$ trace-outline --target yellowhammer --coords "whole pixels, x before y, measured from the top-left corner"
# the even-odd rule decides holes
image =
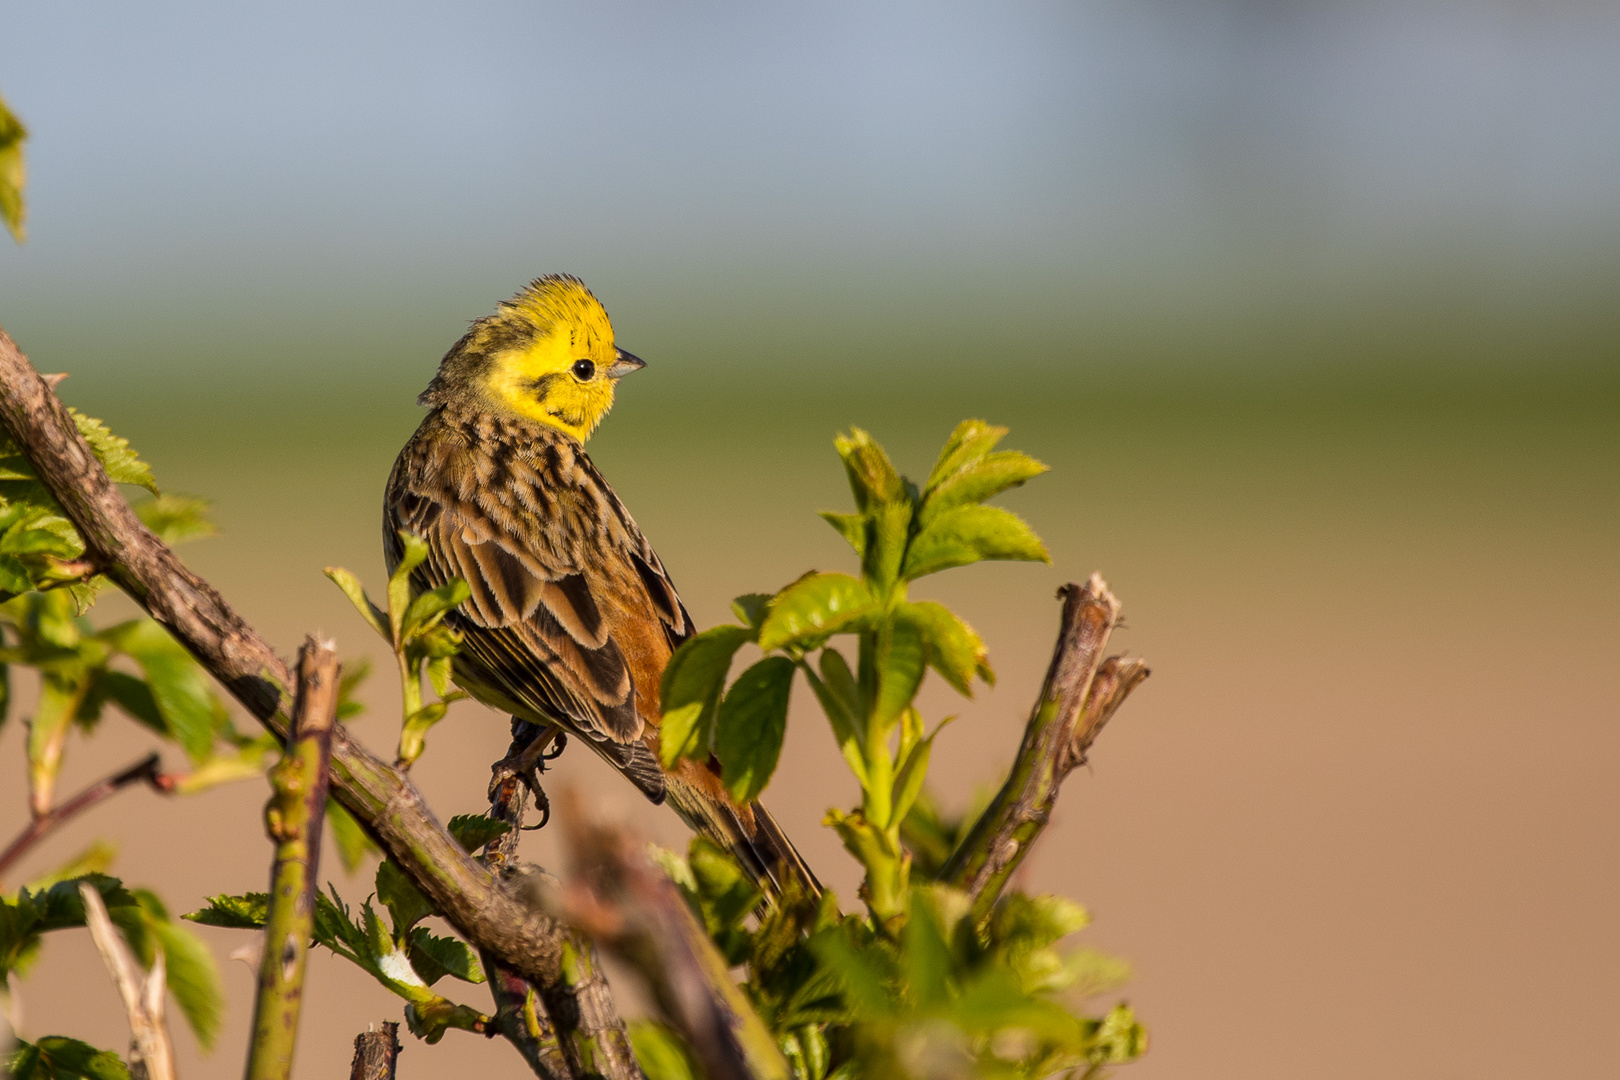
[[[449,351],[419,402],[431,410],[397,458],[386,490],[384,540],[390,573],[402,559],[401,529],[425,539],[431,554],[411,576],[415,591],[435,588],[458,576],[468,582],[471,597],[446,619],[465,639],[453,663],[454,681],[484,704],[540,726],[540,750],[560,731],[579,737],[657,803],[667,800],[691,827],[722,844],[768,889],[775,891],[790,875],[815,892],[815,878],[761,805],[737,806],[725,793],[716,764],[684,760],[668,775],[658,765],[659,682],[672,651],[693,632],[691,620],[660,560],[581,445],[611,408],[618,378],[646,365],[618,347],[604,307],[577,278],[555,274],[535,281],[473,326]]]

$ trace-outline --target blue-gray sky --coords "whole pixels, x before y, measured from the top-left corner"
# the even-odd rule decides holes
[[[1571,280],[1610,282],[1620,233],[1620,6],[1577,2],[1128,2],[985,4],[321,3],[6,4],[0,11],[0,91],[30,127],[30,243],[0,250],[0,316],[13,327],[155,336],[174,328],[319,326],[369,310],[397,325],[456,326],[535,273],[572,269],[643,320],[712,322],[706,303],[799,314],[808,326],[974,308],[988,320],[1036,321],[1071,308],[1229,305],[1455,275],[1466,289],[1513,298],[1558,293]]]

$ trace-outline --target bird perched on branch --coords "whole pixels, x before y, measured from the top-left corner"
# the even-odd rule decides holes
[[[391,573],[403,556],[401,529],[425,540],[431,554],[412,574],[413,590],[430,590],[458,577],[467,581],[471,597],[446,619],[464,638],[453,664],[453,679],[477,700],[540,727],[523,762],[524,770],[559,732],[574,736],[597,752],[657,804],[667,800],[690,826],[732,852],[769,893],[793,878],[814,895],[814,876],[763,806],[734,804],[725,791],[716,764],[683,760],[668,774],[658,764],[659,680],[674,649],[694,632],[690,619],[663,564],[582,446],[613,405],[617,381],[645,363],[617,346],[604,307],[577,278],[555,274],[535,281],[473,326],[448,352],[419,402],[431,410],[401,452],[389,478],[385,500],[385,553]]]

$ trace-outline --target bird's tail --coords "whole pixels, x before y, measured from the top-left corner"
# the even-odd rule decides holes
[[[729,798],[718,775],[704,764],[684,759],[673,772],[665,773],[667,802],[694,831],[710,839],[732,854],[772,901],[795,886],[802,895],[812,898],[821,896],[822,888],[810,868],[768,811],[758,801],[741,807]]]

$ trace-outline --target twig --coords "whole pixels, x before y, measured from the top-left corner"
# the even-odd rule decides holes
[[[565,892],[560,905],[571,922],[642,973],[662,1014],[683,1034],[707,1080],[787,1080],[789,1068],[770,1032],[730,976],[727,965],[672,884],[624,831],[589,821],[581,801],[570,796],[564,821],[576,883]]]
[[[1120,605],[1100,576],[1093,574],[1084,587],[1070,583],[1058,590],[1063,606],[1060,634],[1040,694],[1032,710],[1017,757],[1000,792],[948,860],[939,878],[965,890],[972,900],[975,916],[985,918],[1006,884],[1048,822],[1064,778],[1082,760],[1097,733],[1127,695],[1149,672],[1143,661],[1114,659],[1107,678],[1097,681],[1104,649],[1120,614]]]
[[[397,1036],[399,1023],[384,1021],[379,1025],[356,1037],[354,1056],[352,1061],[350,1080],[394,1080],[397,1060],[401,1049]]]
[[[164,1021],[166,966],[163,949],[156,949],[152,969],[144,973],[129,948],[114,928],[100,893],[91,885],[82,882],[78,887],[85,909],[86,925],[124,1004],[131,1032],[130,1073],[137,1080],[177,1080],[172,1048]]]
[[[270,772],[273,793],[266,808],[266,829],[276,844],[252,1036],[246,1073],[248,1080],[286,1080],[290,1077],[297,1034],[308,948],[312,936],[322,826],[329,784],[329,766],[339,686],[339,662],[332,643],[306,639],[299,654],[297,691],[292,716],[293,740],[280,762]]]
[[[0,329],[0,420],[86,543],[86,557],[156,619],[268,729],[286,738],[286,722],[280,711],[284,689],[292,680],[284,662],[208,583],[186,568],[138,519],[78,433],[66,411],[9,337]],[[558,978],[563,959],[562,933],[557,923],[504,887],[460,848],[406,777],[351,741],[341,727],[333,735],[332,780],[336,795],[463,936],[538,984]]]
[[[140,761],[89,786],[68,800],[34,819],[0,854],[0,878],[35,845],[61,825],[133,783],[144,781],[160,792],[165,790],[159,781],[160,755],[154,752]]]

